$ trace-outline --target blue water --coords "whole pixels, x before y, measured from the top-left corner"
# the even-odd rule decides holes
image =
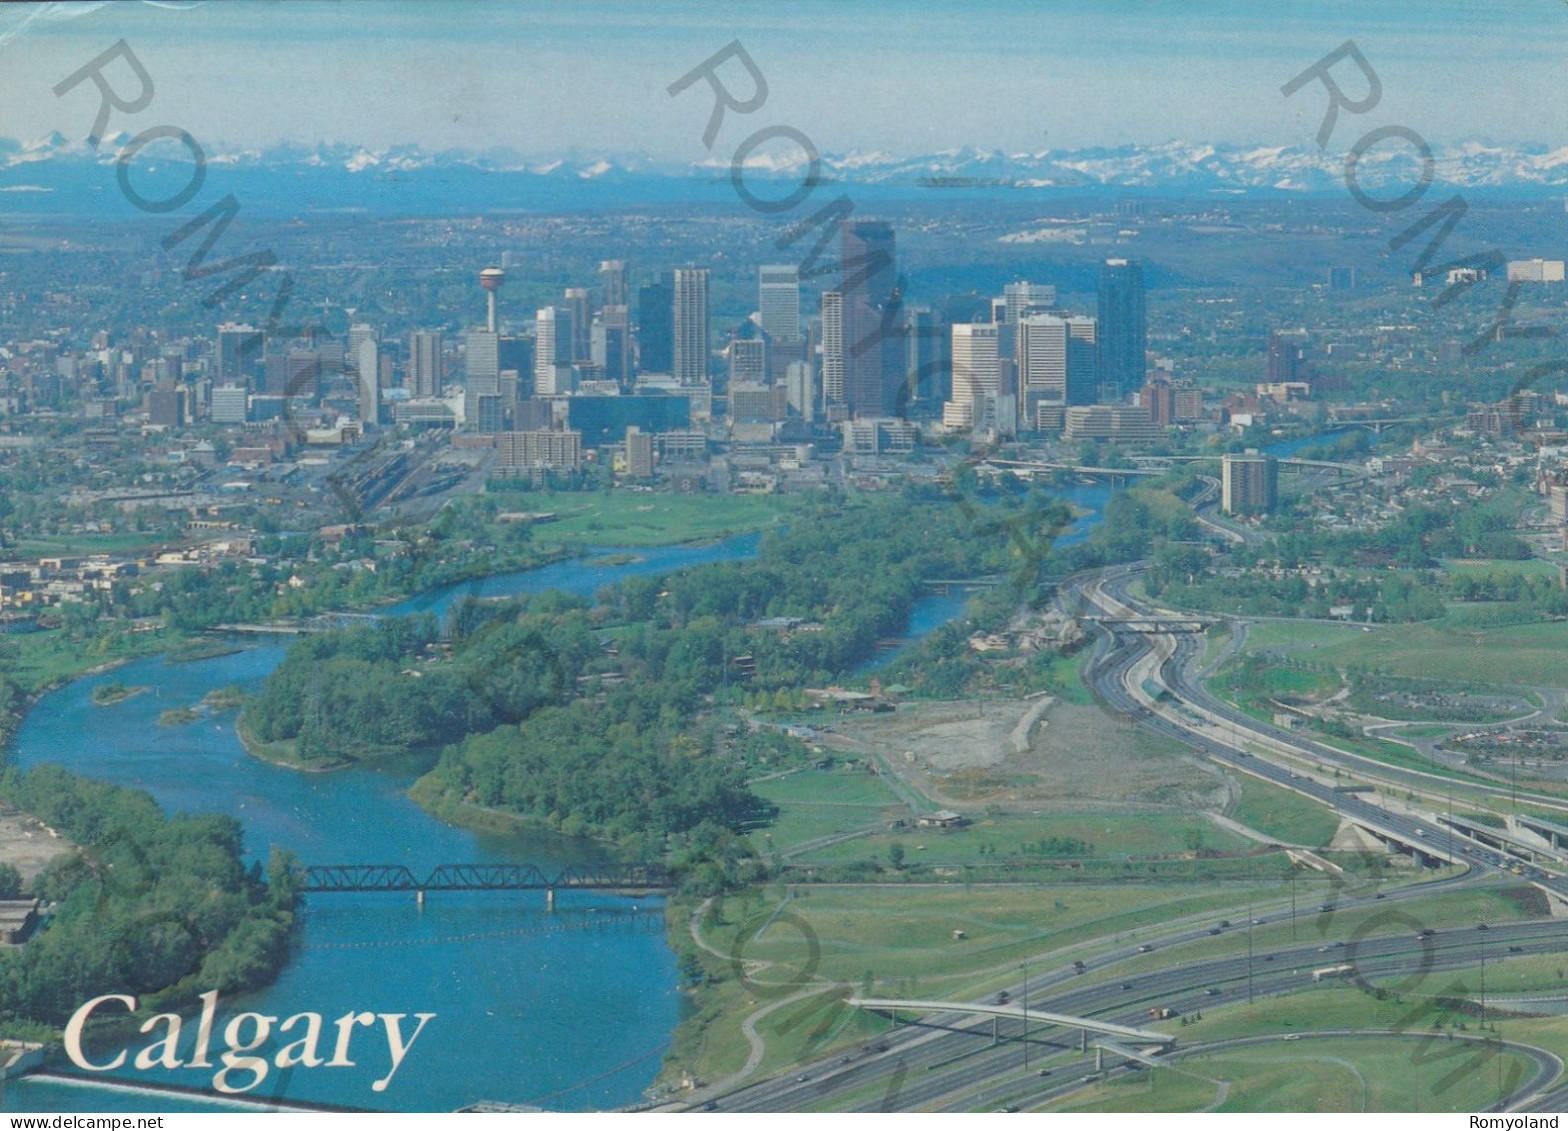
[[[953,588],[947,593],[932,593],[918,598],[912,605],[908,627],[896,645],[878,653],[855,667],[856,674],[866,674],[886,667],[909,654],[932,631],[962,615],[974,593]],[[1073,522],[1054,542],[1054,548],[1061,549],[1080,543],[1087,539],[1094,526],[1103,519],[1104,509],[1115,489],[1108,484],[1094,484],[1050,489],[1052,495],[1072,505],[1080,512]]]
[[[311,896],[307,902],[299,954],[268,989],[221,1004],[219,1021],[244,1010],[285,1018],[301,1011],[323,1014],[328,1045],[336,1033],[330,1022],[347,1012],[436,1013],[382,1094],[369,1088],[389,1067],[382,1030],[357,1029],[357,1068],[296,1070],[279,1094],[270,1078],[255,1093],[389,1110],[441,1111],[486,1098],[576,1111],[634,1102],[655,1076],[681,1007],[674,958],[664,940],[661,899],[637,900],[587,892],[562,892],[555,916],[546,912],[541,894],[432,894],[422,913],[409,895]],[[168,810],[229,813],[244,823],[247,851],[263,859],[273,844],[296,852],[305,863],[404,863],[418,872],[449,862],[523,862],[554,868],[605,856],[596,845],[539,832],[489,836],[437,822],[408,801],[405,789],[425,766],[417,759],[320,775],[299,773],[248,757],[235,734],[232,712],[174,728],[156,725],[164,709],[197,705],[208,691],[233,683],[255,690],[285,654],[283,644],[268,644],[235,654],[176,666],[154,657],[71,683],[37,703],[18,732],[9,761],[18,766],[54,763],[91,777],[147,790]],[[442,589],[384,610],[394,614],[427,610],[438,614],[465,595],[496,596],[560,588],[587,595],[620,578],[753,555],[760,537],[753,533],[702,546],[633,551],[635,560],[612,566],[594,558]],[[4,1110],[109,1110],[110,1092],[26,1079],[10,1083],[0,1101]],[[91,704],[92,689],[110,680],[152,689],[109,708]],[[211,1072],[116,1072],[129,1080],[210,1086]],[[116,1099],[134,1110],[176,1110],[187,1101],[143,1095]]]

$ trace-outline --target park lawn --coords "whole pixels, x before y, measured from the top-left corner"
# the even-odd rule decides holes
[[[534,527],[535,539],[542,543],[582,543],[613,546],[655,546],[700,541],[778,525],[799,503],[792,496],[710,494],[690,495],[617,491],[611,493],[557,492],[500,493],[501,505],[507,511],[554,512],[558,518]]]
[[[1226,1099],[1213,1110],[1226,1113],[1480,1111],[1497,1101],[1497,1063],[1492,1052],[1480,1045],[1458,1044],[1433,1052],[1414,1037],[1362,1037],[1306,1038],[1296,1042],[1240,1048],[1182,1058],[1176,1070],[1230,1083]],[[1161,1099],[1157,1111],[1198,1110],[1172,1106],[1172,1101],[1197,1101],[1200,1108],[1214,1102],[1218,1086],[1187,1078],[1191,1083],[1180,1085],[1171,1070],[1155,1070],[1153,1090],[1145,1073],[1100,1084],[1087,1095],[1069,1097],[1051,1110],[1080,1112],[1141,1109],[1126,1104],[1129,1099],[1159,1097],[1161,1085],[1170,1082],[1171,1099]],[[1535,1066],[1519,1053],[1503,1052],[1501,1070],[1504,1081],[1528,1079]],[[1452,1076],[1455,1065],[1473,1061],[1477,1070]]]
[[[1327,845],[1338,830],[1339,818],[1324,806],[1291,791],[1246,774],[1237,775],[1240,788],[1240,798],[1229,816],[1245,825],[1290,844],[1320,847]]]
[[[1149,855],[1176,856],[1190,851],[1195,844],[1204,849],[1235,851],[1253,847],[1255,843],[1211,823],[1205,814],[1198,813],[1133,811],[1117,813],[1046,812],[975,817],[969,826],[949,831],[910,829],[887,832],[814,850],[801,856],[802,863],[841,863],[874,858],[885,859],[893,842],[902,843],[908,863],[986,865],[1010,858],[1026,861],[1047,858],[1023,853],[1022,846],[1051,837],[1084,841],[1093,847],[1087,857],[1108,858]]]

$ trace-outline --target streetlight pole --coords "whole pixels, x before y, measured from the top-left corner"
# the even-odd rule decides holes
[[[1249,1005],[1253,1003],[1253,904],[1249,897],[1248,906],[1248,923],[1247,936],[1248,956],[1247,969],[1248,1001]]]
[[[1023,1066],[1026,1072],[1028,1067],[1028,996],[1027,961],[1021,963],[1023,972],[1022,1004],[1023,1014]]]

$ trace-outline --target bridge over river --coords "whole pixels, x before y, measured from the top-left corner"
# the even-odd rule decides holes
[[[646,892],[674,886],[666,865],[654,863],[592,863],[571,865],[552,875],[533,864],[442,864],[420,878],[407,865],[379,864],[346,864],[307,866],[295,872],[302,893],[414,893],[421,904],[427,891],[545,891],[548,905],[553,907],[556,890],[573,889]]]

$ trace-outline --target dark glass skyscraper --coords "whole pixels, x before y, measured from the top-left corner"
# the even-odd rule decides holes
[[[639,287],[638,296],[638,368],[640,372],[673,374],[674,298],[673,286],[668,282],[662,280]]]
[[[1124,259],[1109,259],[1102,267],[1098,294],[1099,376],[1102,395],[1120,400],[1130,391],[1141,389],[1145,381],[1146,319],[1144,279],[1141,264]]]
[[[872,416],[907,412],[907,396],[901,396],[905,373],[900,302],[896,279],[896,255],[893,229],[886,221],[847,221],[842,222],[841,293],[843,297],[844,387],[848,410],[859,416]]]

